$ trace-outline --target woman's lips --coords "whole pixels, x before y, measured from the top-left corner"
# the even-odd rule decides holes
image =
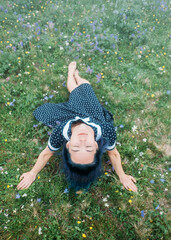
[[[80,133],[77,135],[88,135],[85,133]]]

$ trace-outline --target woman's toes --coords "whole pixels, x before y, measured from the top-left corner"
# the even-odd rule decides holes
[[[74,72],[76,68],[76,62],[74,61],[70,63],[68,67],[69,72],[70,71],[73,71]]]

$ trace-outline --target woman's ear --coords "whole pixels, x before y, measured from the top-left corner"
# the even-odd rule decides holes
[[[66,144],[66,148],[69,149],[69,144],[70,144],[69,140]]]

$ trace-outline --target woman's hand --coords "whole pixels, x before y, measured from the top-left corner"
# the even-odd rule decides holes
[[[120,181],[127,190],[131,189],[133,192],[137,192],[138,191],[136,185],[135,186],[134,181],[136,184],[136,182],[135,178],[129,175],[124,174],[124,176],[123,174],[120,178],[119,176]]]
[[[24,173],[20,176],[20,180],[23,180],[18,184],[17,189],[19,190],[26,189],[34,182],[36,178],[36,174],[30,171],[25,173]]]

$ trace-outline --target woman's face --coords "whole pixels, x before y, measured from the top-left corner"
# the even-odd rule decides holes
[[[94,156],[98,148],[98,145],[94,137],[94,132],[92,128],[87,125],[83,123],[79,124],[79,125],[72,127],[71,132],[72,130],[72,134],[69,142],[67,142],[66,146],[68,149],[71,156],[72,161],[79,164],[85,164],[92,163],[94,159]]]

